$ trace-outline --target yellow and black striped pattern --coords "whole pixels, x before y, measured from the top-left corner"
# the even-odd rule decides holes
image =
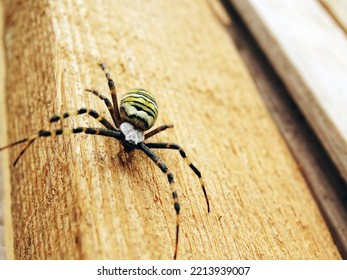
[[[205,184],[202,177],[201,173],[195,165],[191,162],[186,153],[180,145],[169,143],[146,143],[146,146],[151,149],[168,149],[177,150],[186,163],[191,169],[199,179],[200,184],[202,190],[205,197],[207,207],[207,211],[210,212],[210,205],[209,201],[205,187]]]
[[[123,145],[125,152],[128,153],[136,149],[140,150],[146,154],[159,168],[166,176],[170,186],[173,200],[173,204],[176,214],[176,235],[173,259],[177,258],[179,239],[180,215],[180,208],[179,197],[175,187],[174,176],[163,161],[154,153],[152,149],[166,149],[178,151],[180,155],[199,180],[202,191],[205,197],[207,208],[207,212],[210,212],[210,205],[201,173],[195,165],[191,162],[186,153],[180,145],[171,143],[150,143],[142,141],[170,128],[174,125],[162,125],[152,130],[145,134],[144,132],[153,126],[158,116],[158,105],[153,95],[146,90],[137,88],[129,91],[124,95],[118,108],[116,87],[105,65],[101,63],[100,66],[104,72],[107,79],[110,93],[112,98],[112,103],[107,97],[92,89],[85,90],[92,93],[105,103],[114,123],[110,122],[94,110],[85,108],[80,109],[52,116],[49,120],[46,127],[50,127],[54,123],[62,121],[72,117],[83,115],[89,115],[97,122],[102,125],[102,128],[96,127],[79,127],[63,129],[54,129],[40,130],[36,133],[28,137],[0,148],[0,151],[21,144],[25,145],[13,163],[14,166],[29,147],[34,143],[36,139],[44,137],[53,137],[61,135],[82,134],[80,133],[109,137],[116,139]],[[140,137],[141,141],[131,141],[136,138]],[[109,153],[113,153],[112,149]]]
[[[98,135],[115,138],[120,140],[120,132],[112,130],[100,128],[82,127],[76,127],[78,128],[64,129],[41,130],[29,137],[13,143],[4,147],[0,148],[0,151],[4,149],[9,148],[22,143],[27,143],[25,147],[21,151],[15,160],[12,166],[15,166],[21,157],[25,152],[37,138],[42,137],[53,137],[61,135],[67,135],[83,133],[88,134],[94,135]],[[53,122],[57,121],[59,116],[57,115],[52,117],[50,121]],[[64,113],[62,117],[67,118],[68,113]]]
[[[54,115],[54,116],[50,118],[49,123],[57,122],[61,120],[66,119],[70,117],[74,117],[74,116],[87,114],[89,115],[106,127],[106,128],[111,130],[115,130],[115,129],[112,124],[108,122],[105,118],[101,116],[95,110],[84,108],[82,108],[72,112],[66,112],[60,115]]]
[[[132,89],[125,94],[122,98],[120,104],[120,112],[121,118],[123,122],[128,122],[132,124],[136,127],[144,131],[147,130],[153,126],[157,118],[158,114],[158,106],[156,101],[153,95],[149,91],[142,89]]]

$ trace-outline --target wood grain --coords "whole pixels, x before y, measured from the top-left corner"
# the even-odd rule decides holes
[[[2,165],[4,161],[3,156],[4,158],[4,153],[0,155],[0,260],[5,259],[5,254],[4,229],[3,208],[4,210],[3,199],[4,188],[3,177],[3,169]],[[4,55],[4,49],[3,44],[0,44],[0,57],[1,55],[0,64],[0,117],[1,121],[5,116],[4,109],[4,72],[5,68],[4,58],[3,53]],[[3,2],[0,2],[0,36],[3,37]],[[5,133],[4,124],[7,122],[2,121],[0,124],[0,139],[5,139]],[[0,142],[1,147],[4,143]]]
[[[328,226],[339,251],[344,259],[347,259],[347,184],[340,175],[338,170],[301,112],[283,83],[261,49],[236,10],[231,4],[229,0],[223,2],[232,20],[233,24],[228,26],[231,36],[235,42],[240,53],[249,70],[260,93],[269,111],[297,162]]]
[[[158,124],[173,123],[175,128],[155,137],[159,141],[180,143],[204,175],[212,207],[209,215],[197,180],[176,152],[164,151],[158,153],[174,172],[182,210],[178,259],[335,259],[340,257],[325,224],[292,156],[267,112],[227,32],[206,1],[173,2],[152,0],[140,2],[118,1],[104,1],[95,6],[92,1],[78,2],[72,1],[6,2],[6,51],[8,72],[6,94],[10,141],[24,137],[43,127],[51,115],[85,106],[90,107],[107,115],[104,105],[96,97],[85,94],[83,88],[93,87],[107,93],[107,84],[97,64],[100,60],[106,63],[116,82],[120,93],[129,88],[140,86],[151,90],[156,96],[161,109]],[[117,154],[121,146],[111,139],[79,135],[38,141],[11,172],[15,258],[25,259],[171,259],[173,254],[175,215],[169,187],[164,175],[142,153],[136,153],[130,162],[122,163]],[[63,127],[86,125],[98,126],[91,120],[83,117],[64,121]],[[10,159],[14,159],[19,152],[17,148],[10,151]]]
[[[9,169],[7,165],[8,159],[7,153],[0,153],[0,260],[3,259],[13,258],[12,241],[12,225],[10,211],[7,209],[10,209],[10,204],[8,204],[10,201],[9,194],[10,196],[10,190]],[[5,99],[5,57],[3,39],[0,43],[0,121],[0,146],[6,145],[7,141],[6,132],[6,128]],[[0,1],[0,37],[3,38],[4,21],[3,12],[3,3],[4,2]],[[7,252],[7,248],[9,248]]]
[[[344,31],[347,35],[347,1],[343,0],[321,0],[319,1],[323,4],[327,11],[334,18],[336,22]]]
[[[232,0],[232,2],[237,8],[284,82],[331,156],[346,181],[347,179],[347,115],[345,111],[347,104],[347,60],[341,59],[347,51],[347,38],[343,31],[337,27],[334,21],[321,5],[315,1],[286,1],[282,4],[274,0],[257,1],[249,0],[244,1]]]

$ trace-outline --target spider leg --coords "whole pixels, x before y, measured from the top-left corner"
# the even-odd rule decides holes
[[[50,118],[49,123],[50,124],[54,122],[58,122],[60,120],[79,115],[88,114],[99,122],[106,128],[110,130],[117,131],[119,130],[115,128],[115,127],[98,113],[94,110],[90,109],[82,108],[72,112],[66,112],[60,115],[55,115]]]
[[[117,123],[116,112],[113,105],[109,99],[103,95],[98,92],[97,90],[89,89],[85,89],[85,91],[90,92],[97,96],[98,97],[102,100],[103,100],[108,109],[110,114],[112,118],[114,123],[116,124]]]
[[[22,139],[18,141],[11,143],[3,147],[0,147],[0,151],[4,150],[8,148],[10,148],[17,145],[28,141],[29,138],[25,138],[23,139]]]
[[[165,125],[162,125],[151,131],[145,134],[145,139],[149,139],[148,138],[153,136],[158,133],[163,131],[169,128],[173,128],[173,125],[172,124],[168,125],[164,124]]]
[[[154,162],[167,177],[169,183],[171,187],[172,195],[174,202],[174,206],[176,213],[176,237],[174,253],[174,258],[176,261],[178,248],[179,232],[179,218],[180,206],[177,193],[174,187],[174,178],[173,174],[169,171],[167,167],[153,151],[143,143],[140,143],[138,147],[141,150]]]
[[[44,130],[41,130],[29,137],[13,143],[6,146],[2,148],[0,148],[0,151],[4,149],[12,147],[22,143],[28,142],[27,144],[17,157],[13,164],[15,166],[28,147],[38,138],[41,137],[48,137],[62,135],[66,135],[82,133],[94,135],[98,135],[115,138],[119,140],[120,140],[121,133],[117,131],[106,129],[100,128],[78,127],[77,128],[67,129]]]
[[[169,149],[178,150],[181,156],[189,167],[190,167],[199,179],[202,190],[204,194],[207,206],[207,211],[210,212],[210,206],[208,197],[206,191],[204,182],[200,172],[191,162],[185,152],[180,145],[169,143],[146,143],[146,146],[150,148],[157,149]]]
[[[60,115],[54,115],[54,116],[50,118],[49,123],[50,124],[54,122],[58,122],[60,120],[65,119],[69,117],[86,114],[88,114],[91,116],[103,125],[108,129],[111,130],[116,131],[118,130],[105,119],[99,115],[96,111],[90,109],[82,108],[73,112],[66,112]],[[26,145],[21,151],[15,161],[13,165],[15,166],[16,165],[18,161],[25,152],[33,143],[37,138],[33,138],[35,139],[30,140]],[[22,141],[25,142],[27,141]]]
[[[101,63],[100,66],[102,70],[103,70],[108,81],[108,85],[111,95],[113,103],[114,110],[115,114],[114,113],[115,120],[114,120],[117,127],[117,128],[120,126],[121,122],[120,114],[118,106],[117,96],[115,84],[112,78],[105,65],[106,64]]]
[[[22,156],[28,148],[32,145],[35,140],[36,139],[31,139],[20,152],[17,157],[13,163],[13,166],[16,166],[17,163]]]

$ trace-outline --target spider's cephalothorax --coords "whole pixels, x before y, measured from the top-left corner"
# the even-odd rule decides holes
[[[66,112],[60,115],[54,115],[50,120],[48,125],[54,122],[74,116],[88,114],[103,126],[102,128],[80,127],[69,129],[41,130],[31,136],[10,144],[4,147],[0,148],[0,151],[17,145],[22,143],[26,144],[15,160],[13,165],[15,166],[20,158],[28,148],[37,138],[80,133],[104,136],[114,138],[121,142],[126,152],[129,152],[135,149],[141,150],[155,163],[166,176],[171,188],[176,216],[176,235],[174,253],[174,260],[177,256],[179,235],[179,221],[180,207],[177,193],[174,187],[174,177],[165,164],[153,151],[153,149],[169,149],[178,150],[181,156],[187,164],[193,171],[199,179],[202,190],[204,194],[207,206],[207,211],[210,212],[210,207],[203,180],[200,171],[191,162],[183,149],[179,145],[170,143],[161,143],[143,142],[147,139],[160,132],[173,127],[172,125],[162,125],[146,133],[144,132],[151,128],[154,124],[158,115],[158,106],[156,101],[152,94],[148,91],[143,89],[134,89],[129,91],[122,97],[119,109],[115,84],[106,68],[104,64],[100,64],[108,81],[108,85],[112,98],[112,102],[106,97],[95,90],[89,89],[85,89],[98,97],[105,103],[112,118],[113,124],[100,115],[95,110],[82,108],[72,112]]]

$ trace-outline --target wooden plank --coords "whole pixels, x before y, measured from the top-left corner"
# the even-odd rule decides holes
[[[4,210],[3,201],[3,179],[2,172],[3,168],[1,166],[0,169],[0,260],[5,259],[5,244],[4,229],[3,208]],[[5,68],[4,65],[4,55],[3,57],[4,51],[3,45],[1,42],[0,47],[0,56],[1,54],[0,64],[0,117],[1,121],[5,115],[4,112],[4,80],[5,78],[3,73]],[[0,35],[3,39],[3,21],[4,23],[3,16],[3,2],[0,2]],[[0,122],[0,139],[4,139],[5,132],[3,124],[6,122]],[[3,161],[4,154],[0,154],[0,166],[3,164],[4,160]],[[0,142],[0,147],[4,144]]]
[[[327,223],[339,250],[343,258],[347,260],[347,211],[346,207],[347,189],[347,184],[339,174],[339,172],[329,157],[325,150],[291,97],[285,86],[258,45],[255,39],[252,35],[236,10],[228,0],[223,2],[233,22],[228,28],[233,39],[256,84],[259,91],[271,115],[275,121],[292,153],[296,159],[312,193],[318,204],[321,212]]]
[[[6,153],[0,153],[0,259],[13,258],[13,251],[11,254],[11,246],[12,242],[11,229],[10,205],[5,204],[5,201],[9,202],[9,191],[10,187],[9,182],[9,168],[7,167],[8,157]],[[4,145],[7,140],[5,126],[6,128],[5,99],[5,93],[4,89],[5,85],[5,58],[3,41],[1,41],[0,46],[0,121],[0,146]],[[4,21],[3,12],[3,3],[1,0],[0,5],[0,37],[4,39],[3,32],[3,25]],[[7,249],[8,253],[6,254]]]
[[[326,9],[331,15],[339,26],[343,29],[346,34],[347,32],[347,1],[345,0],[319,0],[324,6]]]
[[[341,29],[337,28],[333,20],[317,2],[312,0],[304,1],[295,0],[279,2],[275,0],[256,1],[252,0],[241,1],[237,0],[230,0],[237,8],[284,82],[331,156],[346,181],[347,179],[347,115],[345,111],[347,104],[347,60],[341,59],[347,51],[347,38]]]
[[[156,94],[161,109],[158,124],[174,122],[175,129],[156,136],[156,140],[177,142],[183,145],[204,176],[211,203],[211,213],[207,215],[205,202],[197,181],[176,152],[157,152],[174,172],[181,205],[181,230],[178,259],[337,259],[341,257],[297,166],[260,98],[228,34],[206,1],[189,1],[172,3],[168,1],[147,1],[138,10],[134,2],[119,1],[115,7],[110,0],[94,6],[92,2],[32,1],[22,2],[6,1],[6,23],[11,30],[6,37],[8,69],[6,95],[9,127],[8,136],[11,141],[24,137],[45,126],[45,122],[51,115],[84,106],[92,107],[106,116],[104,105],[98,99],[83,92],[84,87],[94,87],[107,93],[106,81],[96,64],[101,61],[106,62],[118,85],[118,91],[123,92],[130,87],[142,86]],[[141,153],[135,153],[131,162],[123,163],[117,156],[119,145],[110,139],[77,135],[38,141],[11,172],[15,258],[25,259],[172,259],[175,234],[175,215],[169,186],[160,170]],[[95,124],[85,117],[63,122],[68,126]],[[14,159],[19,152],[17,148],[10,151],[10,159]]]

